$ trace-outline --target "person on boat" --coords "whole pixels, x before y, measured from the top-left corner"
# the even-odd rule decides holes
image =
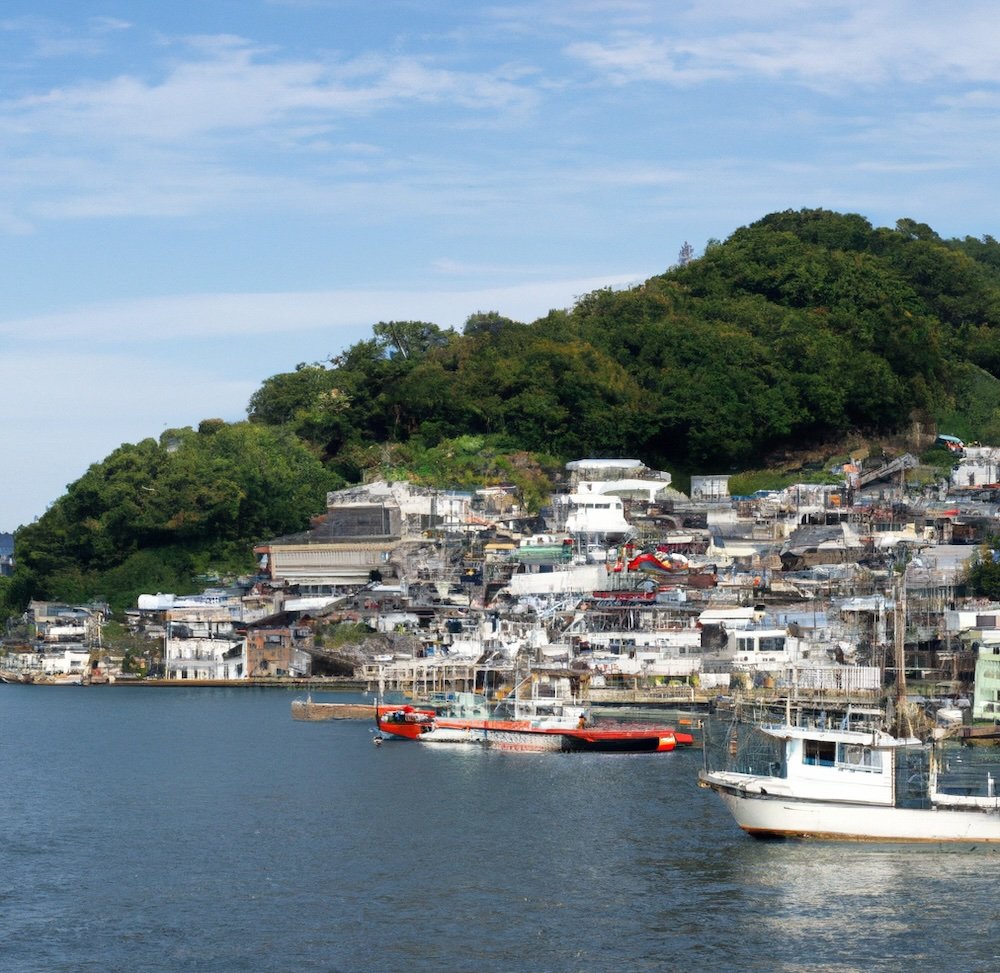
[[[585,714],[581,713],[578,720],[577,728],[582,729],[586,727],[586,718]]]

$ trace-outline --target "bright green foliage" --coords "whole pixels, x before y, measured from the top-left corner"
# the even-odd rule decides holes
[[[190,590],[194,575],[212,566],[225,571],[250,571],[253,541],[305,528],[311,515],[324,508],[325,493],[343,484],[287,429],[245,423],[229,424],[204,423],[201,432],[185,429],[168,431],[159,439],[123,445],[102,462],[91,467],[38,521],[17,531],[15,541],[16,572],[8,591],[9,603],[23,605],[27,597],[83,601],[98,594],[110,598],[113,608],[133,604],[138,592],[154,590]]]
[[[1000,600],[1000,562],[994,561],[993,552],[1000,549],[1000,537],[992,537],[974,560],[968,572],[967,579],[968,590],[971,595],[987,598],[993,601]]]
[[[314,644],[330,649],[335,649],[364,642],[366,640],[377,636],[366,624],[358,622],[345,622],[336,624],[318,625]]]
[[[834,485],[843,484],[843,477],[823,470],[816,470],[809,472],[782,473],[771,470],[751,470],[732,475],[728,482],[730,496],[747,496],[761,490],[778,491],[797,484],[819,484]]]
[[[365,474],[391,480],[408,480],[418,485],[443,489],[475,490],[482,487],[504,484],[516,487],[527,510],[537,510],[547,501],[561,466],[560,459],[540,453],[517,450],[509,438],[496,435],[465,435],[450,439],[444,439],[428,447],[417,437],[407,443],[388,446],[373,446],[353,451],[351,457],[360,477]]]
[[[416,359],[422,358],[433,349],[446,347],[455,335],[453,331],[445,331],[433,324],[424,322],[408,321],[406,322],[381,322],[373,326],[373,334],[386,355],[391,358]]]

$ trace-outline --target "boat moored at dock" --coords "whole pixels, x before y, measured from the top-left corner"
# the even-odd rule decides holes
[[[427,743],[472,743],[503,750],[543,752],[547,751],[635,753],[670,752],[676,747],[693,745],[693,735],[662,726],[624,726],[611,723],[592,724],[588,721],[583,707],[573,704],[564,705],[552,700],[543,702],[537,700],[521,703],[511,700],[492,711],[470,716],[435,714],[409,707],[395,709],[380,707],[377,718],[379,730],[384,734]],[[475,708],[470,701],[460,697],[473,694],[458,694],[455,704],[467,712]]]

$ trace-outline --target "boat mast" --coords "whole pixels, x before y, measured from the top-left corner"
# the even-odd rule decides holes
[[[895,582],[894,650],[896,673],[896,700],[898,705],[905,704],[906,696],[905,649],[905,614],[906,610],[905,569],[905,564],[902,572],[898,575]]]
[[[895,605],[894,620],[894,654],[896,673],[896,692],[895,696],[896,712],[896,721],[899,734],[912,735],[912,730],[907,700],[905,658],[906,614],[907,610],[906,597],[906,579],[907,559],[904,551],[899,571],[894,582]]]

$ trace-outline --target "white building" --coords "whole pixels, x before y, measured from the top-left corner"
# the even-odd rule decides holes
[[[223,680],[243,679],[248,677],[246,638],[234,634],[232,620],[226,608],[194,607],[169,610],[166,615],[166,633],[164,641],[164,657],[165,675],[166,679]]]
[[[563,524],[566,532],[575,535],[588,535],[601,538],[620,539],[632,529],[625,517],[623,500],[619,497],[599,490],[600,484],[588,483],[582,484],[576,493],[552,496],[553,507],[557,512],[557,520]]]
[[[61,651],[42,653],[39,657],[39,668],[48,675],[85,674],[89,664],[90,650],[82,645],[66,648]]]
[[[730,496],[728,487],[729,475],[691,475],[691,500],[696,501],[721,501],[728,500]]]
[[[957,489],[967,489],[1000,483],[1000,448],[991,446],[985,447],[966,446],[963,456],[959,457],[951,475],[951,485]]]

